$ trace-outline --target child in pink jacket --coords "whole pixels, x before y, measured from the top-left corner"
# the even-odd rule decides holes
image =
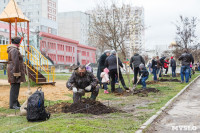
[[[109,74],[108,76],[109,71],[106,67],[103,72],[102,72],[100,76],[102,79],[102,81],[101,81],[103,85],[104,91],[104,93],[108,94],[110,92],[107,91],[108,87],[107,86],[109,82]]]

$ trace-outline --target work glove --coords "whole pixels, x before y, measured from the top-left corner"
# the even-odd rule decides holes
[[[84,93],[84,89],[78,89],[78,91],[76,92],[80,93]]]
[[[75,87],[72,88],[73,92],[73,93],[77,93],[77,88]]]
[[[78,93],[82,96],[86,95],[85,94],[85,90],[83,89],[78,89],[77,93]]]
[[[85,88],[86,91],[90,91],[92,86],[90,85]]]

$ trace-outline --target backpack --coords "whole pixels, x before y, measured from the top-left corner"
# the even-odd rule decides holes
[[[44,92],[42,92],[42,88],[41,87],[39,87],[35,93],[34,93],[28,98],[28,102],[26,110],[27,110],[27,120],[31,122],[36,121],[44,121],[50,118],[50,113],[47,113],[44,106]],[[41,89],[39,90],[38,90],[39,88]]]

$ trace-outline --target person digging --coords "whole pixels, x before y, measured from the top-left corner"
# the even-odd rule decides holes
[[[68,81],[67,80],[66,86],[68,89],[73,91],[73,103],[77,103],[81,101],[82,96],[86,95],[85,94],[85,92],[91,92],[91,96],[90,99],[92,100],[96,100],[96,98],[98,95],[99,91],[98,80],[91,72],[87,71],[86,72],[86,67],[84,65],[80,65],[72,74],[72,75]]]
[[[142,89],[146,89],[146,80],[148,79],[149,73],[144,65],[145,64],[140,64],[139,67],[142,77],[141,75],[141,83],[143,87],[142,88]]]

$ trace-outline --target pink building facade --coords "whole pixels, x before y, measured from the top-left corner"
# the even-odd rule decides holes
[[[79,43],[80,42],[69,39],[58,36],[52,34],[41,32],[40,33],[40,38],[41,36],[40,44],[40,48],[41,52],[45,53],[46,55],[54,61],[54,64],[64,65],[77,64],[78,64],[78,62],[83,65],[87,64],[88,63],[94,63],[96,62],[95,58],[96,56],[95,51],[96,53],[96,48],[84,45],[79,44]]]

